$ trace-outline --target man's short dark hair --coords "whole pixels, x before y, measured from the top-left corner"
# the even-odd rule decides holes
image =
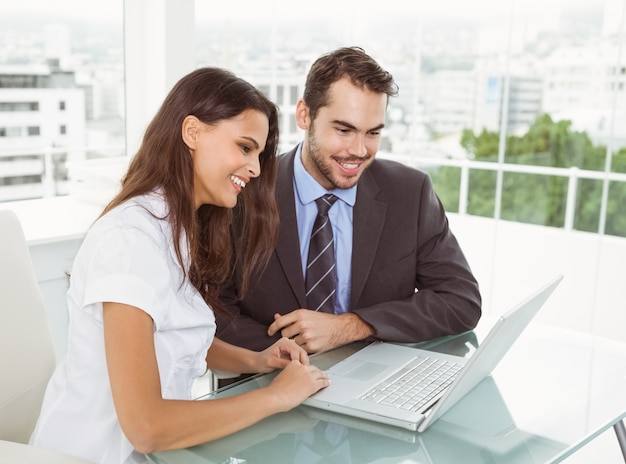
[[[328,91],[332,84],[345,77],[349,78],[354,85],[373,92],[386,94],[388,96],[397,96],[398,87],[390,73],[382,68],[379,64],[360,47],[344,47],[321,56],[314,62],[307,76],[303,99],[309,109],[310,118],[314,120],[320,108],[328,104]]]

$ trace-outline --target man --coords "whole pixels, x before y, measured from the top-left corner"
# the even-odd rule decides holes
[[[224,301],[233,318],[218,318],[218,336],[231,343],[257,350],[265,348],[280,336],[292,338],[310,353],[328,350],[354,341],[376,339],[397,342],[416,342],[473,329],[481,316],[481,300],[478,285],[456,239],[450,231],[445,213],[427,174],[392,161],[374,159],[379,147],[389,97],[398,94],[394,78],[358,47],[339,49],[317,59],[308,74],[303,98],[298,101],[295,116],[298,126],[304,130],[304,140],[296,148],[280,157],[276,193],[281,222],[278,242],[270,262],[263,272],[253,277],[244,298],[238,301],[237,289],[231,286],[223,292]],[[334,194],[328,214],[332,228],[329,250],[334,251],[334,264],[325,275],[335,276],[325,299],[330,305],[330,310],[316,310],[307,299],[307,273],[310,236],[317,213],[316,198],[329,193]]]

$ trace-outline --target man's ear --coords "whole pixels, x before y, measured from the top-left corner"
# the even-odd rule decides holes
[[[197,142],[198,138],[198,134],[200,129],[200,122],[197,117],[192,115],[188,115],[183,121],[182,126],[182,137],[185,144],[191,149],[196,149]]]
[[[310,115],[308,107],[302,98],[298,100],[296,105],[295,118],[297,126],[301,129],[306,131],[309,130],[311,123]]]

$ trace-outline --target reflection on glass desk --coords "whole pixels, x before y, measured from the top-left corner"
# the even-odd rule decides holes
[[[495,370],[425,432],[419,433],[303,406],[286,413],[275,415],[229,437],[186,449],[156,453],[149,457],[157,464],[244,463],[297,464],[320,463],[356,464],[361,463],[499,463],[551,463],[560,461],[624,418],[626,412],[626,345],[577,333],[535,324],[530,326]],[[476,331],[419,344],[420,348],[466,356],[471,356],[481,339],[480,326]],[[364,345],[354,344],[312,358],[313,362],[324,369],[328,367]],[[215,391],[200,400],[232,395],[257,388],[263,383],[256,378]]]

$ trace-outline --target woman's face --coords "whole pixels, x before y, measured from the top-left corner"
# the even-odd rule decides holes
[[[269,122],[265,114],[257,110],[249,109],[231,119],[223,120],[212,126],[203,123],[193,116],[188,116],[183,124],[183,135],[193,157],[194,173],[194,193],[196,209],[205,204],[233,208],[236,204],[238,195],[252,179],[259,176],[260,172],[259,154],[264,150],[269,130]]]

